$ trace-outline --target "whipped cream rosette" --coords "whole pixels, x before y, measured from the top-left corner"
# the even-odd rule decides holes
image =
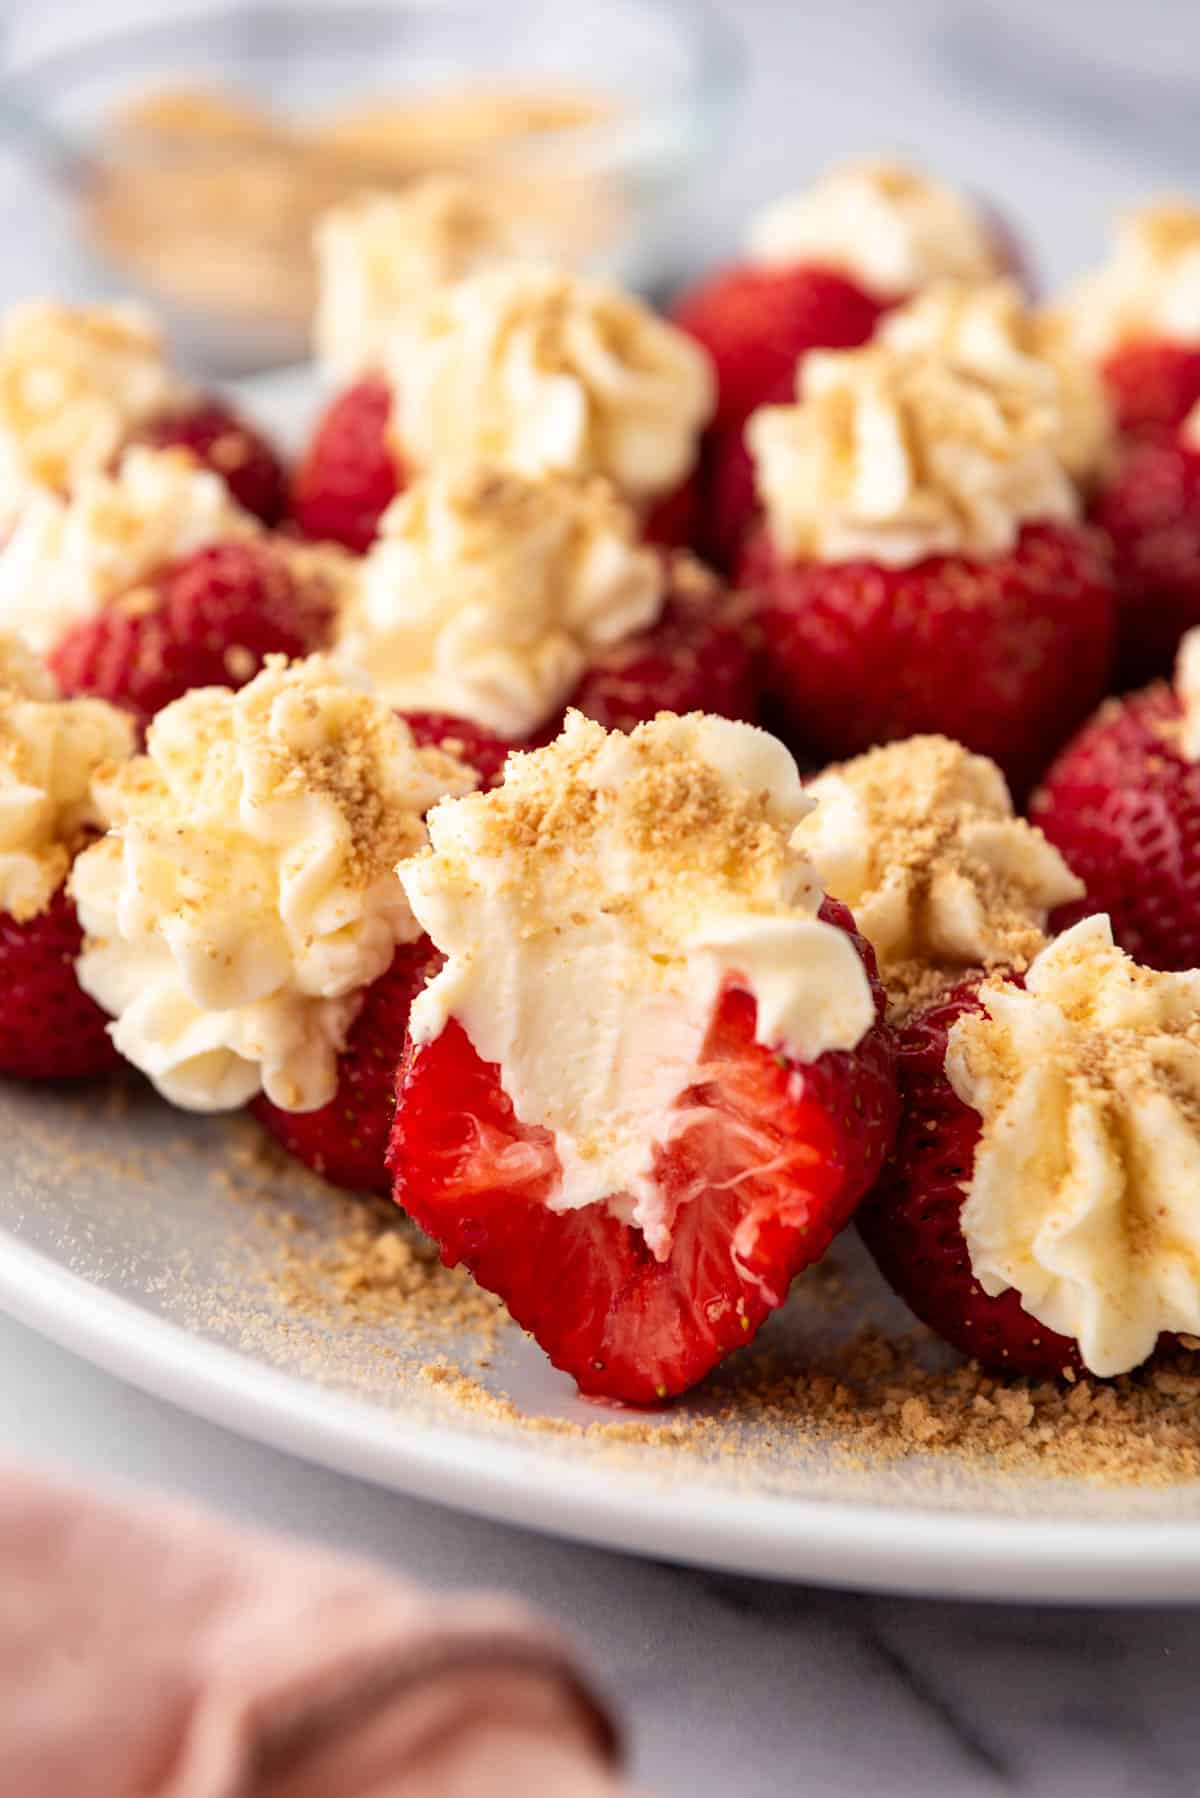
[[[986,281],[1004,272],[994,230],[967,197],[903,164],[881,160],[862,160],[832,168],[804,191],[784,197],[758,213],[751,223],[748,245],[752,260],[764,264],[809,263],[841,270],[883,296],[907,295],[934,280]]]
[[[510,739],[526,739],[559,713],[595,653],[653,624],[662,610],[666,578],[661,558],[637,541],[637,518],[602,479],[561,474],[533,478],[493,468],[430,475],[395,500],[363,565],[357,600],[344,614],[335,654],[340,662],[369,668],[380,692],[400,709],[438,711],[472,719]]]
[[[619,288],[536,265],[497,269],[454,284],[438,293],[395,338],[388,366],[394,392],[393,431],[401,461],[425,469],[483,461],[533,476],[549,472],[604,476],[629,499],[645,504],[677,487],[695,465],[700,436],[714,408],[714,379],[707,356],[692,340]]]
[[[200,1111],[240,1106],[260,1090],[285,1110],[314,1110],[333,1096],[337,1057],[366,987],[387,969],[396,945],[420,933],[395,872],[396,864],[425,842],[424,811],[440,794],[469,790],[474,778],[449,755],[415,746],[406,727],[367,685],[344,676],[321,656],[289,665],[278,657],[237,694],[223,688],[196,689],[158,714],[147,734],[146,752],[97,784],[109,834],[79,858],[70,885],[88,941],[79,964],[80,983],[113,1017],[116,1046],[174,1103]]]
[[[1140,967],[1114,945],[1106,916],[1086,918],[1043,950],[1019,986],[997,979],[980,988],[981,1011],[962,1015],[949,1032],[946,1071],[956,1095],[981,1116],[982,1128],[960,1220],[975,1277],[989,1296],[1014,1288],[1025,1311],[1049,1329],[1076,1341],[1086,1367],[1101,1376],[1134,1369],[1151,1354],[1161,1332],[1200,1332],[1200,972],[1164,973]]]
[[[100,812],[93,796],[93,780],[100,770],[128,759],[134,748],[134,726],[124,714],[100,700],[58,697],[50,677],[17,640],[0,637],[0,909],[21,924],[43,912],[59,889],[87,832],[100,825]]]

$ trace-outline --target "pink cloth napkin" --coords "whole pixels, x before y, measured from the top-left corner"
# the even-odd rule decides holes
[[[554,1631],[518,1604],[498,1596],[432,1596],[369,1565],[234,1528],[160,1502],[88,1493],[23,1470],[0,1470],[0,1795],[4,1798],[414,1798],[627,1798],[613,1724]]]

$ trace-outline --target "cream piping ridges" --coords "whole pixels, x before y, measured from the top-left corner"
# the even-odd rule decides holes
[[[992,207],[937,174],[879,156],[820,171],[746,220],[741,257],[707,272],[665,312],[584,267],[560,267],[501,185],[464,171],[349,200],[319,224],[315,354],[328,391],[293,470],[263,435],[174,366],[158,323],[140,308],[30,300],[0,322],[0,983],[0,1078],[33,1082],[135,1078],[158,1104],[211,1115],[248,1112],[290,1157],[356,1196],[394,1202],[589,1396],[637,1405],[677,1400],[809,1288],[792,1284],[853,1224],[888,1282],[962,1375],[1055,1390],[1141,1380],[1200,1344],[1200,205],[1177,195],[1126,213],[1106,264],[1042,302],[1022,247]],[[799,1393],[812,1375],[801,1358],[781,1371]]]

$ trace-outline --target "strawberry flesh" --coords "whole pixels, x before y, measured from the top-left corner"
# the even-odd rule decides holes
[[[550,1132],[517,1119],[496,1066],[483,1062],[453,1018],[433,1042],[408,1047],[399,1073],[391,1158],[397,1200],[438,1243],[446,1264],[464,1263],[586,1393],[636,1404],[653,1403],[691,1387],[731,1350],[749,1342],[767,1315],[785,1301],[792,1276],[822,1255],[875,1178],[895,1130],[897,1109],[889,1032],[880,1020],[851,1054],[831,1052],[808,1066],[755,1042],[755,1001],[732,983],[719,1000],[692,1086],[675,1102],[672,1140],[656,1148],[652,1172],[674,1221],[667,1259],[657,1260],[640,1231],[603,1202],[570,1212],[550,1209],[561,1171]],[[853,932],[848,913],[828,900],[823,916]],[[870,950],[856,938],[872,973]]]

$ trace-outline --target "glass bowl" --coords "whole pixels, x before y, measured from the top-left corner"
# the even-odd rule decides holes
[[[212,372],[233,375],[293,362],[306,354],[312,295],[311,228],[323,207],[366,188],[397,187],[417,173],[447,167],[485,171],[535,206],[544,235],[564,257],[646,289],[667,278],[672,226],[685,186],[717,139],[737,90],[741,60],[727,30],[700,0],[296,0],[262,5],[196,0],[165,15],[160,0],[110,0],[101,24],[76,4],[23,9],[9,29],[0,81],[0,129],[24,158],[37,212],[30,238],[59,245],[56,269],[30,272],[71,292],[132,292],[158,309],[183,360]]]

